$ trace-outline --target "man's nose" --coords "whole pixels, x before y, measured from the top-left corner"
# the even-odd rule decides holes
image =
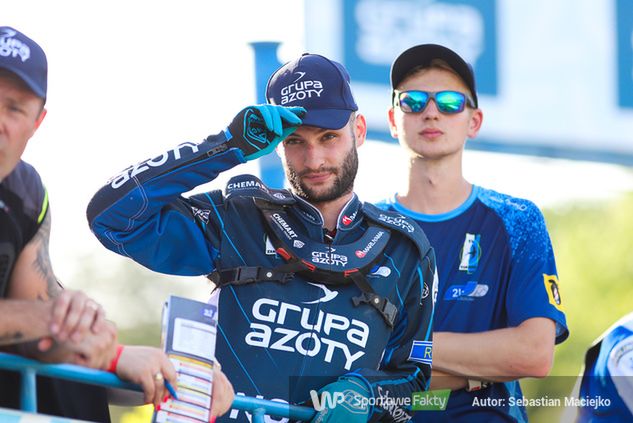
[[[304,165],[310,169],[317,170],[325,164],[324,153],[323,148],[317,145],[308,144],[304,152]]]
[[[438,108],[435,99],[429,99],[428,103],[425,108],[421,113],[421,117],[426,120],[429,119],[437,119],[441,113]]]

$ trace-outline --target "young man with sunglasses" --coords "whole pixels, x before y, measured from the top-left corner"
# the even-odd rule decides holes
[[[479,107],[472,68],[455,52],[441,45],[427,44],[409,48],[395,60],[391,68],[392,106],[388,113],[391,133],[408,153],[409,178],[405,190],[379,205],[414,219],[424,230],[436,252],[440,282],[434,321],[434,347],[432,388],[452,388],[446,411],[420,412],[414,417],[420,421],[465,421],[470,422],[523,421],[527,418],[518,381],[520,377],[545,377],[552,367],[554,346],[568,336],[558,285],[557,273],[551,244],[542,214],[533,203],[470,184],[462,174],[462,158],[466,140],[477,136],[483,121],[483,112]]]
[[[357,148],[365,141],[366,125],[352,94],[349,75],[341,65],[317,54],[305,54],[279,68],[268,81],[267,96],[270,105],[250,106],[241,111],[226,129],[200,143],[185,143],[162,155],[135,165],[115,177],[95,195],[87,210],[92,231],[107,248],[131,258],[153,270],[180,275],[207,275],[219,288],[219,319],[216,355],[238,393],[296,403],[311,401],[318,411],[315,422],[407,421],[410,417],[411,393],[427,389],[432,350],[431,331],[435,266],[433,252],[419,227],[399,214],[386,212],[359,200],[352,190],[358,166]],[[251,174],[234,177],[227,183],[226,194],[219,190],[186,197],[180,195],[217,177],[219,173],[276,150],[281,157],[292,191],[269,188]],[[250,417],[234,409],[228,418],[250,422]]]

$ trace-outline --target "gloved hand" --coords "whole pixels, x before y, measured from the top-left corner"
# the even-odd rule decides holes
[[[257,105],[247,107],[237,114],[225,132],[227,136],[229,147],[236,147],[242,150],[246,160],[253,160],[269,153],[284,139],[295,131],[302,122],[301,118],[306,112],[304,108],[298,107],[286,107],[274,105]]]
[[[320,409],[312,419],[310,423],[334,423],[338,422],[353,423],[366,423],[369,417],[369,399],[372,396],[367,386],[361,379],[351,376],[343,376],[337,381],[329,384],[319,390],[318,394],[319,404],[317,405],[313,398],[313,405]],[[328,401],[327,395],[334,401]]]

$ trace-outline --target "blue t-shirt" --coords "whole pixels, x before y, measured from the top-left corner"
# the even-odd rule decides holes
[[[581,378],[581,383],[578,397],[580,404],[577,423],[594,422],[633,422],[633,314],[632,312],[615,323],[587,352],[584,372]]]
[[[401,205],[394,197],[377,205],[382,208],[393,210],[412,218],[422,227],[435,251],[439,278],[439,285],[433,325],[433,331],[472,333],[517,326],[529,318],[544,317],[552,319],[556,324],[556,344],[564,341],[568,335],[552,246],[541,212],[532,202],[474,186],[466,202],[454,210],[440,215],[428,215],[414,212]],[[442,412],[418,412],[414,418],[426,421],[455,421],[461,418],[468,421],[527,421],[525,409],[511,398],[521,399],[522,395],[518,382],[494,383],[489,388],[475,392],[455,391],[451,393],[447,410]]]

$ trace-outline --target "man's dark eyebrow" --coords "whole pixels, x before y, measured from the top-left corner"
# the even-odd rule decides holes
[[[330,131],[337,131],[332,129],[326,128],[320,128],[314,127],[318,130],[314,131],[318,134],[321,134]],[[304,138],[295,132],[287,136],[286,139],[296,138],[298,139],[302,139]]]

